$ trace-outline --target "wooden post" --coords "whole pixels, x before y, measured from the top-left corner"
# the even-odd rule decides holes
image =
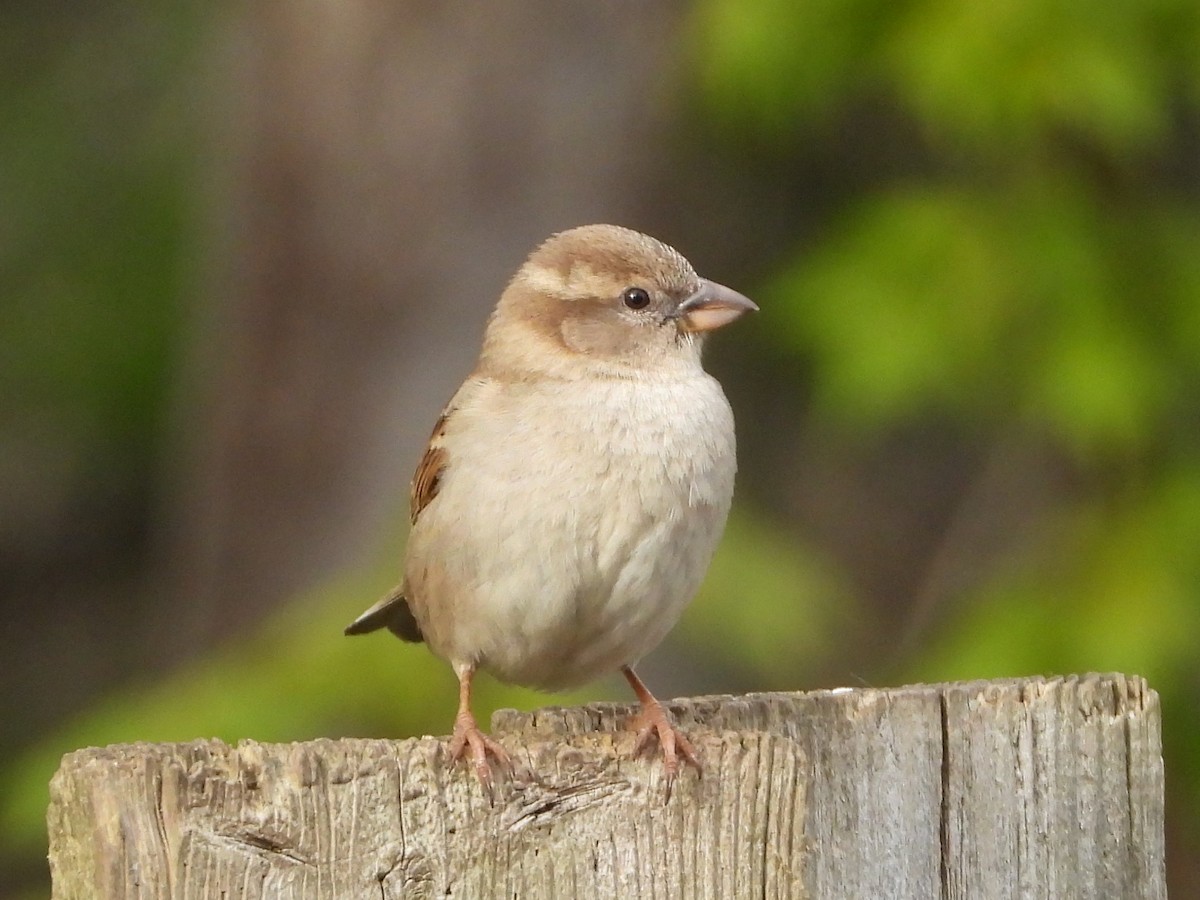
[[[615,731],[632,709],[614,704],[495,714],[492,727],[531,777],[500,784],[492,805],[463,766],[447,767],[440,740],[329,740],[273,745],[244,741],[234,748],[214,740],[168,745],[134,744],[68,753],[51,784],[50,855],[55,900],[74,898],[577,898],[999,898],[1165,898],[1162,778],[1158,698],[1139,677],[1091,676],[688,699],[669,704],[702,753],[704,776],[684,773],[667,799],[657,759],[630,759],[631,738]]]

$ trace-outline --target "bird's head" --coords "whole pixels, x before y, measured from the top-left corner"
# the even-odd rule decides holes
[[[699,277],[689,262],[672,247],[638,232],[612,225],[589,225],[558,233],[539,246],[521,267],[502,296],[488,325],[482,362],[493,367],[544,374],[585,372],[632,376],[640,370],[699,364],[700,345],[705,334],[732,322],[758,306],[738,292]]]

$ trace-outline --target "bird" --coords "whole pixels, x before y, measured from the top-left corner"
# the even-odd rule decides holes
[[[492,766],[511,767],[505,747],[481,730],[471,710],[471,681],[483,669],[504,682],[550,691],[575,688],[617,670],[624,674],[641,707],[628,727],[636,734],[635,756],[657,739],[669,790],[682,762],[702,771],[696,750],[634,671],[634,666],[666,636],[698,590],[724,530],[737,469],[733,413],[721,386],[700,364],[706,336],[759,307],[744,295],[705,278],[673,247],[635,230],[600,223],[557,232],[532,251],[503,291],[487,323],[478,363],[438,417],[411,483],[409,532],[402,583],[344,629],[356,636],[385,628],[406,642],[423,642],[452,666],[459,683],[459,705],[448,747],[452,761],[465,759],[490,793]]]

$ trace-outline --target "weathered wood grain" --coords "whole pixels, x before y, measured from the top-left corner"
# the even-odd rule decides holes
[[[167,745],[126,745],[69,753],[51,785],[50,856],[56,900],[72,898],[534,898],[588,897],[783,898],[1164,898],[1163,783],[1157,697],[1140,678],[1105,676],[701,698],[670,704],[678,721],[697,742],[706,766],[703,779],[686,772],[667,799],[657,759],[628,759],[632,739],[615,731],[633,710],[617,704],[496,714],[492,726],[527,773],[500,786],[491,804],[463,767],[448,767],[439,740],[329,740],[277,745],[207,741]]]

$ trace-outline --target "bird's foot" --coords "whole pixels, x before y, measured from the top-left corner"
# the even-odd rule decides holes
[[[453,762],[466,757],[473,769],[478,780],[490,799],[492,795],[493,774],[487,758],[489,753],[505,771],[511,770],[511,762],[507,753],[501,745],[482,732],[472,715],[468,713],[457,716],[449,747],[449,753]]]
[[[665,710],[656,699],[643,703],[641,710],[631,723],[630,727],[636,734],[635,753],[641,753],[656,737],[662,753],[664,774],[669,798],[672,785],[678,773],[681,759],[695,768],[699,775],[702,771],[695,749],[689,739],[672,725]]]

